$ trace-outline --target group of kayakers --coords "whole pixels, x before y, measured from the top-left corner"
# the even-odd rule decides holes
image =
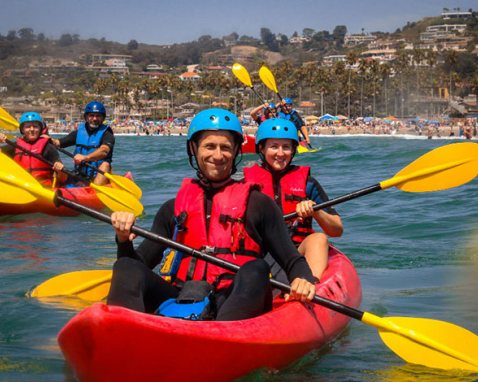
[[[40,114],[36,112],[26,112],[19,119],[19,129],[22,135],[12,144],[5,134],[0,133],[0,143],[11,143],[1,148],[3,152],[7,154],[39,180],[46,187],[58,187],[68,185],[82,185],[92,182],[98,185],[102,185],[109,182],[100,172],[111,172],[111,164],[115,139],[112,129],[104,123],[106,116],[106,110],[103,104],[97,101],[92,101],[85,106],[84,113],[85,123],[79,124],[78,129],[60,139],[54,139],[49,136],[46,124]],[[63,171],[64,167],[59,155],[58,149],[75,146],[74,157],[75,169],[84,182],[77,183],[77,178],[69,179]]]
[[[134,214],[127,212],[114,212],[110,218],[116,233],[117,255],[107,302],[139,311],[185,318],[213,319],[225,321],[252,318],[272,309],[272,291],[269,282],[271,274],[277,278],[287,277],[291,287],[286,300],[310,301],[315,295],[315,287],[327,265],[329,245],[327,236],[338,237],[344,230],[340,217],[333,208],[314,211],[313,205],[329,200],[327,195],[316,179],[311,176],[309,167],[292,165],[299,143],[299,132],[304,127],[291,99],[285,98],[279,105],[280,113],[273,104],[262,104],[263,117],[256,116],[259,125],[256,137],[256,150],[261,163],[244,169],[244,179],[237,181],[232,178],[240,161],[243,132],[239,119],[228,110],[215,108],[202,111],[195,116],[189,125],[186,148],[190,164],[196,171],[196,178],[184,180],[175,198],[165,202],[154,217],[152,232],[241,266],[236,275],[146,238],[135,250],[131,230],[135,222]],[[58,182],[66,182],[61,173],[63,167],[57,149],[75,145],[74,162],[79,173],[97,184],[105,184],[107,179],[84,164],[88,163],[105,172],[110,172],[115,139],[112,129],[104,123],[106,112],[103,104],[94,100],[85,106],[84,121],[75,131],[60,139],[49,138],[45,122],[37,112],[27,112],[20,119],[20,130],[23,135],[9,152],[18,163],[51,186],[51,174],[56,173]],[[26,154],[20,148],[40,154],[54,164],[50,168],[40,161]],[[282,215],[294,212],[299,217],[285,223]],[[313,232],[313,219],[324,232]],[[195,307],[193,312],[185,309],[188,304]],[[310,145],[308,134],[303,133],[306,142]],[[5,142],[8,138],[2,134],[0,141]],[[152,271],[159,265],[160,272]]]

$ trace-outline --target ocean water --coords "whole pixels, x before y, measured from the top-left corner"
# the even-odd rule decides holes
[[[432,193],[407,193],[394,188],[377,192],[336,206],[343,219],[345,230],[343,237],[332,240],[355,263],[363,285],[363,301],[360,309],[382,316],[426,317],[452,322],[478,334],[478,204],[476,200],[478,183],[476,179],[458,188]],[[85,269],[109,268],[114,261],[116,250],[112,229],[107,224],[84,217],[63,218],[37,214],[0,217],[0,381],[73,381],[72,372],[64,360],[56,342],[56,334],[79,309],[56,303],[46,304],[26,297],[25,293],[39,283],[58,274]],[[275,372],[257,371],[243,380],[251,381],[475,381],[478,375],[461,372],[447,372],[408,364],[393,354],[381,340],[374,328],[354,320],[344,333],[333,343],[304,357],[286,369]],[[432,149],[455,141],[356,136],[352,137],[312,137],[312,145],[322,148],[318,153],[299,155],[294,162],[312,167],[312,173],[321,183],[331,198],[373,185],[389,178],[420,156]],[[137,224],[149,229],[155,213],[164,201],[174,196],[183,178],[195,175],[187,162],[184,137],[117,137],[114,167],[117,173],[132,170],[136,183],[142,187],[145,214]],[[253,155],[245,155],[239,167],[252,164],[257,158]]]

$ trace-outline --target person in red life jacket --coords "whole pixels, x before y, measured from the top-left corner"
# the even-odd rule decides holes
[[[74,158],[76,169],[80,175],[93,181],[94,184],[103,185],[108,183],[108,179],[103,175],[82,163],[86,162],[104,172],[110,173],[112,169],[111,165],[115,140],[114,134],[109,125],[104,124],[106,116],[106,110],[103,104],[97,101],[92,101],[86,105],[84,112],[85,123],[79,124],[78,129],[70,133],[66,136],[60,139],[51,139],[56,146],[63,148],[75,145]]]
[[[299,142],[296,128],[291,122],[283,119],[269,119],[259,126],[256,136],[256,151],[259,155],[262,162],[260,166],[256,164],[244,170],[245,181],[260,184],[264,193],[272,198],[285,214],[297,212],[299,218],[289,223],[290,234],[300,253],[305,256],[314,276],[319,279],[327,266],[329,246],[327,236],[337,237],[342,235],[343,229],[341,218],[333,208],[322,209],[318,211],[313,211],[313,205],[328,200],[328,196],[316,179],[310,176],[310,166],[297,166],[291,164]],[[312,217],[317,222],[324,232],[315,232],[312,228]]]
[[[19,129],[23,136],[16,140],[16,145],[41,156],[54,165],[51,166],[20,149],[9,145],[2,147],[2,152],[11,157],[24,168],[27,170],[45,186],[52,187],[54,177],[56,177],[55,187],[65,182],[67,178],[66,174],[62,172],[64,166],[60,159],[59,154],[55,146],[51,144],[49,138],[41,136],[42,131],[45,131],[46,126],[40,114],[35,112],[26,112],[19,119],[20,124]],[[8,139],[6,135],[0,133],[0,143],[4,143]]]
[[[304,121],[299,114],[293,107],[293,101],[290,97],[285,97],[279,104],[281,111],[277,113],[277,117],[291,121],[295,126],[297,130],[303,137],[308,147],[311,148],[310,139],[307,128]]]
[[[177,272],[168,275],[172,282],[168,282],[152,270],[170,253],[164,245],[145,239],[135,250],[131,241],[134,237],[130,230],[135,221],[134,215],[126,212],[114,212],[110,219],[115,230],[118,249],[118,259],[114,265],[110,291],[107,300],[109,305],[117,305],[144,312],[154,312],[167,301],[178,298],[188,285],[206,280],[214,286],[213,298],[215,302],[214,319],[224,321],[248,319],[262,314],[272,309],[272,292],[269,280],[270,269],[264,259],[265,253],[269,252],[286,271],[291,284],[291,290],[287,298],[310,302],[315,293],[314,278],[305,258],[299,254],[289,237],[280,210],[270,198],[260,192],[254,184],[234,180],[230,177],[236,170],[243,137],[240,122],[234,114],[224,109],[214,108],[201,111],[193,118],[188,129],[187,150],[190,165],[196,170],[197,178],[184,180],[175,198],[164,203],[156,215],[151,230],[158,234],[242,266],[236,274],[185,254],[180,259]]]
[[[260,105],[251,111],[250,114],[251,118],[259,125],[266,120],[271,118],[275,118],[277,112],[275,103],[263,103],[265,104]]]

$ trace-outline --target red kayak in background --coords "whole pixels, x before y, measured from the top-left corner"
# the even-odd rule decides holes
[[[48,200],[40,198],[30,203],[20,204],[4,203],[0,201],[0,215],[13,215],[33,213],[42,213],[57,216],[77,216],[81,213],[63,206],[57,207]],[[58,188],[53,190],[60,192],[66,199],[71,200],[98,211],[106,208],[106,207],[97,196],[96,191],[92,188],[88,186],[84,187]],[[131,172],[127,172],[124,176],[132,180]]]
[[[85,309],[69,321],[59,334],[58,342],[65,357],[81,381],[143,381],[231,381],[260,368],[275,369],[283,368],[314,349],[318,349],[335,339],[346,327],[350,318],[320,305],[295,302],[285,303],[281,297],[276,297],[272,312],[247,320],[223,322],[217,321],[188,321],[141,313],[124,308],[97,303]],[[353,265],[347,257],[335,248],[331,248],[329,254],[329,264],[317,288],[316,294],[357,309],[361,300],[361,286],[359,278]]]
[[[242,153],[245,154],[256,153],[255,148],[255,136],[249,135],[244,135],[244,140],[242,146]]]

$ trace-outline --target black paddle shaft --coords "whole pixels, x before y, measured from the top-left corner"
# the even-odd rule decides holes
[[[315,205],[313,206],[313,210],[316,211],[347,201],[353,199],[378,191],[382,190],[380,183],[361,189],[344,195]],[[294,213],[290,213],[283,216],[284,220],[288,220],[293,219],[298,217],[298,215],[295,211]]]
[[[240,268],[239,266],[224,260],[194,249],[185,245],[161,236],[137,226],[132,226],[131,232],[150,240],[155,241],[182,252],[232,272],[237,272]],[[63,205],[111,225],[111,217],[107,215],[65,198],[58,192],[55,197],[55,205]],[[316,294],[312,301],[313,302],[353,318],[360,321],[364,313],[355,309],[317,295]],[[290,286],[274,279],[269,279],[272,286],[286,293],[290,293]]]
[[[10,145],[14,147],[43,162],[53,167],[53,163],[47,159],[42,156],[32,152],[26,149],[7,139],[5,142]],[[89,182],[89,180],[74,173],[66,169],[62,169],[61,171],[71,177],[84,182]]]

